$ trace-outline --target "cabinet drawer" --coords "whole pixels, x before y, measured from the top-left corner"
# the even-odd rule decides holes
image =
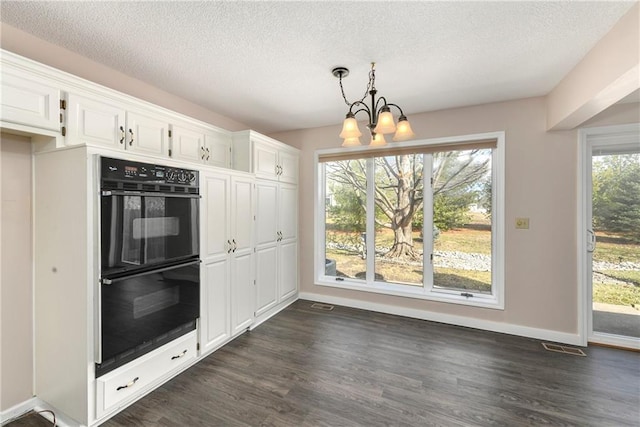
[[[132,397],[139,395],[161,378],[194,359],[196,355],[197,337],[194,331],[132,362],[101,377],[96,380],[97,388],[97,403],[96,414],[98,418],[120,404],[125,403]]]

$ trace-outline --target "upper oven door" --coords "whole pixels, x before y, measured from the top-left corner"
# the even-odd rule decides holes
[[[198,212],[199,195],[188,194],[152,193],[123,191],[104,191],[101,198],[101,259],[102,277],[118,274],[169,262],[198,257],[199,253]]]

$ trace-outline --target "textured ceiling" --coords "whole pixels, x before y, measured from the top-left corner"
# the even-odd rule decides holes
[[[0,20],[31,34],[61,46],[267,133],[340,123],[346,111],[337,82],[329,71],[337,65],[349,67],[352,73],[343,81],[349,100],[361,97],[366,87],[369,62],[376,61],[376,85],[380,95],[401,106],[408,114],[547,94],[611,28],[635,2],[540,2],[275,2],[163,1],[137,2],[29,2],[1,0]]]

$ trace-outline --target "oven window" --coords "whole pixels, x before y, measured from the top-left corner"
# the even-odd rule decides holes
[[[167,195],[150,196],[144,195],[113,195],[102,197],[102,206],[101,236],[102,244],[102,275],[116,273],[151,265],[198,256],[198,198],[178,197]]]

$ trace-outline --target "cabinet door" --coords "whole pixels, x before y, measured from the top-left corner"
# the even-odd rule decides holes
[[[254,295],[253,272],[252,264],[253,262],[253,255],[250,250],[241,255],[237,255],[232,258],[232,278],[231,282],[232,330],[233,335],[241,333],[249,327],[253,321],[255,312],[254,305]]]
[[[172,130],[172,151],[171,158],[202,163],[204,158],[204,133],[184,127],[173,125]]]
[[[293,239],[297,238],[298,224],[298,207],[297,186],[289,184],[280,184],[279,188],[278,201],[279,206],[278,211],[278,227],[282,236],[282,240]]]
[[[281,174],[279,178],[280,182],[297,183],[298,181],[298,161],[299,155],[285,151],[279,151],[279,163],[281,167]]]
[[[297,240],[292,240],[285,243],[281,243],[279,250],[279,301],[286,299],[294,295],[297,290],[298,282],[298,270],[297,247]]]
[[[253,247],[253,242],[252,238],[253,232],[253,202],[252,200],[253,180],[247,178],[231,177],[232,194],[231,211],[231,235],[233,246],[233,252],[236,254],[249,250]]]
[[[256,185],[256,245],[259,249],[262,245],[269,244],[275,244],[278,237],[279,226],[277,214],[278,208],[278,185],[276,182],[264,181],[258,181]]]
[[[126,131],[126,149],[145,154],[166,155],[168,152],[168,135],[169,125],[168,121],[154,118],[135,112],[127,112],[126,119],[127,126]]]
[[[68,98],[67,129],[66,144],[73,145],[87,143],[99,144],[112,148],[123,148],[125,140],[125,110],[116,105],[73,94],[69,94]]]
[[[278,264],[277,253],[277,245],[273,245],[256,250],[256,316],[259,316],[275,306],[278,301],[277,280],[277,268]]]
[[[229,183],[230,179],[228,175],[208,174],[202,174],[201,177],[203,185],[204,199],[202,204],[201,217],[201,224],[203,224],[203,231],[201,239],[201,256],[205,261],[220,256],[227,256],[232,247],[229,233],[230,209],[230,187]]]
[[[0,86],[1,95],[1,120],[14,123],[58,131],[60,130],[60,91],[56,88],[19,76],[8,73],[7,70],[3,70]]]
[[[277,179],[278,153],[277,149],[268,145],[262,144],[256,141],[254,148],[254,172],[257,178]]]
[[[204,266],[204,271],[201,290],[201,353],[207,352],[212,350],[224,343],[230,337],[230,315],[229,270],[228,266],[229,262],[227,257]]]
[[[208,165],[226,168],[231,168],[231,137],[223,134],[205,134],[205,161]]]

